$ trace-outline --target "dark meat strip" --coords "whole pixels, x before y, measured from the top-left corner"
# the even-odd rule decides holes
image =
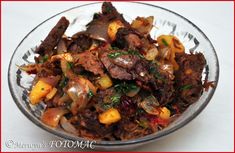
[[[69,25],[69,21],[64,17],[62,17],[49,33],[45,39],[36,50],[36,52],[40,54],[40,55],[49,54],[52,52],[55,47],[59,42],[64,33]]]
[[[203,89],[202,80],[201,82],[202,76],[202,72],[206,64],[206,61],[203,54],[201,53],[197,53],[195,54],[178,54],[176,57],[176,62],[179,64],[180,68],[175,74],[176,86],[177,87],[179,87],[178,92],[181,102],[182,100],[184,104],[189,105],[197,101],[200,97],[202,93]]]

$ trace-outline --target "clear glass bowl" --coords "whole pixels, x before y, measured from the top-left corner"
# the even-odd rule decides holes
[[[49,18],[37,26],[25,36],[15,50],[9,65],[8,76],[10,91],[16,104],[23,113],[35,124],[47,131],[65,139],[76,140],[84,140],[84,139],[65,132],[60,128],[52,128],[42,123],[39,118],[42,112],[45,108],[45,104],[43,102],[36,106],[30,104],[27,96],[34,76],[32,76],[20,71],[16,65],[28,64],[29,63],[34,62],[34,56],[36,56],[33,51],[35,46],[39,45],[41,40],[43,40],[51,29],[63,15],[64,16],[69,19],[71,24],[66,31],[66,35],[70,36],[77,32],[85,29],[85,25],[92,19],[94,13],[101,10],[101,3],[93,3],[85,5],[72,8],[57,14]],[[195,25],[190,21],[184,17],[176,13],[161,7],[143,3],[125,2],[113,2],[113,4],[121,14],[122,12],[127,21],[131,21],[137,16],[154,16],[155,20],[154,25],[155,25],[151,33],[152,37],[155,38],[162,34],[172,34],[177,36],[183,43],[185,45],[186,51],[195,51],[203,53],[207,61],[207,67],[209,71],[208,79],[216,82],[215,86],[217,85],[219,76],[219,65],[217,56],[215,50],[207,36]],[[105,150],[111,150],[130,149],[156,140],[173,132],[187,124],[201,112],[209,102],[213,95],[216,88],[210,88],[208,92],[204,92],[198,101],[189,107],[182,115],[166,128],[156,133],[136,139],[125,141],[97,141],[95,148]]]

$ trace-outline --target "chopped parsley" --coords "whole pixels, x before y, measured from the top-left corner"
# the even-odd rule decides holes
[[[71,62],[67,62],[67,67],[68,69],[72,69],[73,67],[73,63]]]
[[[140,52],[136,50],[130,50],[126,51],[118,52],[109,53],[108,56],[110,58],[116,58],[123,55],[135,55],[141,58],[144,58],[142,54],[138,53]]]
[[[110,101],[107,103],[102,103],[102,106],[105,110],[110,108],[118,106],[120,104],[120,100],[121,96],[122,95],[116,94],[110,97]]]
[[[39,63],[44,63],[48,60],[49,56],[47,54],[43,56],[39,61]]]
[[[137,87],[134,83],[129,83],[129,84],[125,82],[122,83],[118,84],[117,84],[114,86],[115,90],[119,93],[124,93],[125,94],[131,91],[132,90],[137,90],[138,89],[138,85]]]
[[[66,86],[69,80],[67,77],[63,76],[59,84],[60,85],[58,86],[62,88]]]
[[[88,98],[92,98],[94,95],[94,94],[89,88],[88,94]]]
[[[189,84],[188,85],[184,85],[179,89],[183,90],[187,90],[192,88],[193,86]]]
[[[169,46],[169,45],[165,39],[163,37],[162,42],[165,46]]]

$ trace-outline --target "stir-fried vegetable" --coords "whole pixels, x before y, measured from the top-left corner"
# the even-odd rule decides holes
[[[68,110],[64,108],[59,107],[57,108],[49,108],[45,111],[41,117],[42,122],[52,127],[57,127],[60,120],[62,116],[69,112]]]
[[[56,87],[55,89],[54,87],[46,96],[46,101],[47,101],[53,98],[55,95],[57,91]]]
[[[154,18],[153,16],[150,16],[145,18],[143,17],[138,17],[134,20],[133,20],[131,24],[132,28],[137,29],[140,33],[145,34],[149,34],[153,26],[153,22]]]
[[[29,97],[31,104],[33,104],[34,105],[38,103],[45,98],[46,95],[52,90],[52,86],[51,85],[46,83],[43,81],[39,80],[32,89],[29,95]]]
[[[47,125],[55,128],[59,126],[67,132],[80,137],[92,139],[105,140],[127,140],[141,137],[159,131],[167,126],[193,103],[196,102],[204,91],[203,88],[213,87],[207,77],[203,85],[202,74],[206,61],[202,53],[194,53],[187,54],[183,45],[177,37],[172,35],[162,35],[157,38],[152,38],[150,32],[154,25],[154,20],[153,16],[145,17],[137,17],[130,25],[110,2],[104,2],[102,6],[102,11],[94,15],[92,21],[86,25],[86,29],[78,32],[71,36],[66,36],[65,31],[69,25],[68,20],[63,16],[35,51],[38,55],[35,59],[35,64],[18,66],[20,70],[36,75],[34,82],[32,84],[32,89],[29,93],[29,99],[31,104],[35,105],[43,103],[47,106],[41,117],[41,121]]]
[[[156,98],[152,95],[147,97],[144,99],[145,100],[141,102],[140,105],[147,113],[154,115],[159,115],[160,112],[158,107],[159,105],[159,103]]]
[[[113,85],[112,81],[108,75],[103,75],[105,76],[101,76],[96,82],[99,88],[99,89],[104,90],[112,86]]]
[[[165,119],[169,119],[171,114],[170,110],[166,107],[162,107],[160,110],[160,115],[159,113],[160,118]]]
[[[169,61],[170,61],[176,71],[177,70],[179,69],[179,66],[175,60],[175,53],[183,53],[185,49],[181,42],[180,43],[179,39],[174,36],[170,35],[162,35],[158,37],[157,40],[159,47],[160,50],[163,58]]]
[[[107,125],[117,122],[121,119],[121,116],[117,109],[113,108],[110,108],[110,109],[106,111],[99,115],[99,122]]]
[[[116,21],[111,22],[108,27],[108,31],[107,31],[109,36],[112,41],[116,39],[116,34],[119,28],[124,27],[123,23],[119,20],[114,20]]]

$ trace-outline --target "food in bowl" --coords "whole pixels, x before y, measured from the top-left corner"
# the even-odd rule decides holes
[[[70,23],[65,17],[62,17],[41,44],[37,47],[35,51],[38,55],[35,59],[35,64],[23,65],[18,68],[28,73],[36,75],[32,84],[32,88],[29,94],[29,98],[32,105],[37,105],[40,103],[46,103],[47,107],[41,117],[41,121],[47,125],[54,128],[61,126],[65,131],[84,138],[100,140],[128,140],[137,138],[157,132],[166,127],[188,108],[192,104],[196,102],[204,91],[214,84],[206,79],[202,83],[202,74],[206,64],[206,59],[202,53],[194,53],[186,54],[184,45],[176,36],[170,35],[163,35],[153,38],[150,35],[154,19],[152,16],[146,17],[138,17],[129,24],[118,11],[114,8],[110,2],[103,2],[101,13],[95,13],[92,21],[88,23],[86,31],[80,31],[72,36],[63,35]]]

